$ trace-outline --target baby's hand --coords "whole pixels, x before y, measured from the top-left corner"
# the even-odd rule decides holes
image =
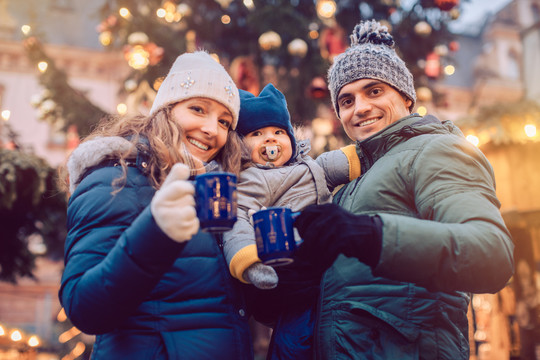
[[[161,187],[155,194],[151,202],[151,212],[157,224],[165,234],[175,241],[180,242],[184,242],[189,240],[199,231],[199,221],[196,214],[194,194],[195,190],[193,185],[190,182],[186,181],[189,177],[190,171],[189,167],[183,164],[177,163],[172,168]]]
[[[262,264],[261,262],[257,262],[248,267],[243,275],[246,281],[251,283],[260,289],[271,289],[276,287],[278,283],[278,278],[277,274],[273,268],[267,265]]]

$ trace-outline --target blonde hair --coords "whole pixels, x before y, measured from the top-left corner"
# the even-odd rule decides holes
[[[83,142],[99,137],[119,136],[127,139],[140,151],[145,151],[149,156],[146,167],[150,183],[154,188],[159,189],[173,165],[178,162],[193,166],[195,162],[187,151],[183,143],[183,131],[181,127],[174,119],[171,113],[172,109],[177,103],[162,107],[151,116],[138,115],[129,117],[105,117]],[[236,131],[229,130],[226,143],[214,158],[221,166],[223,170],[238,175],[240,171],[241,141]],[[119,191],[125,183],[127,172],[127,159],[133,156],[131,151],[111,154],[121,164],[123,175],[112,182],[116,188],[115,192]],[[69,188],[66,165],[60,167],[60,175],[61,187],[65,189]],[[139,141],[142,136],[148,140],[148,145]],[[196,173],[197,169],[192,168],[192,173]]]

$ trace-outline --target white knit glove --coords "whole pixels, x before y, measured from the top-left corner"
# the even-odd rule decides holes
[[[172,168],[161,187],[155,194],[151,202],[151,212],[157,224],[163,232],[176,242],[184,242],[189,240],[199,231],[199,220],[196,213],[194,193],[195,191],[194,187],[190,182],[186,181],[189,177],[190,173],[189,167],[183,164],[177,163]]]

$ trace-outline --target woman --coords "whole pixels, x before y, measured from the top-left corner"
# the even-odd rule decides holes
[[[71,196],[68,207],[68,234],[65,247],[65,268],[59,293],[61,302],[73,324],[87,334],[97,334],[92,359],[252,359],[253,355],[244,301],[237,283],[230,277],[217,236],[199,231],[199,224],[194,207],[194,188],[186,179],[193,173],[216,170],[238,173],[240,153],[239,141],[235,131],[239,109],[238,90],[225,70],[205,52],[179,55],[158,91],[150,115],[104,123],[73,152],[67,164]]]

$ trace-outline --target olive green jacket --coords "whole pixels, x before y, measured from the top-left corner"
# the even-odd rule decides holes
[[[415,114],[400,120],[356,145],[362,168],[362,176],[341,188],[333,201],[354,214],[378,214],[383,222],[382,258],[373,270],[357,260],[341,255],[323,277],[315,338],[315,351],[317,359],[468,359],[469,354],[467,312],[470,292],[479,293],[496,292],[504,286],[513,273],[513,244],[499,211],[500,204],[495,193],[495,182],[492,167],[481,151],[467,141],[459,129],[449,121],[442,122],[431,116],[422,118]]]

